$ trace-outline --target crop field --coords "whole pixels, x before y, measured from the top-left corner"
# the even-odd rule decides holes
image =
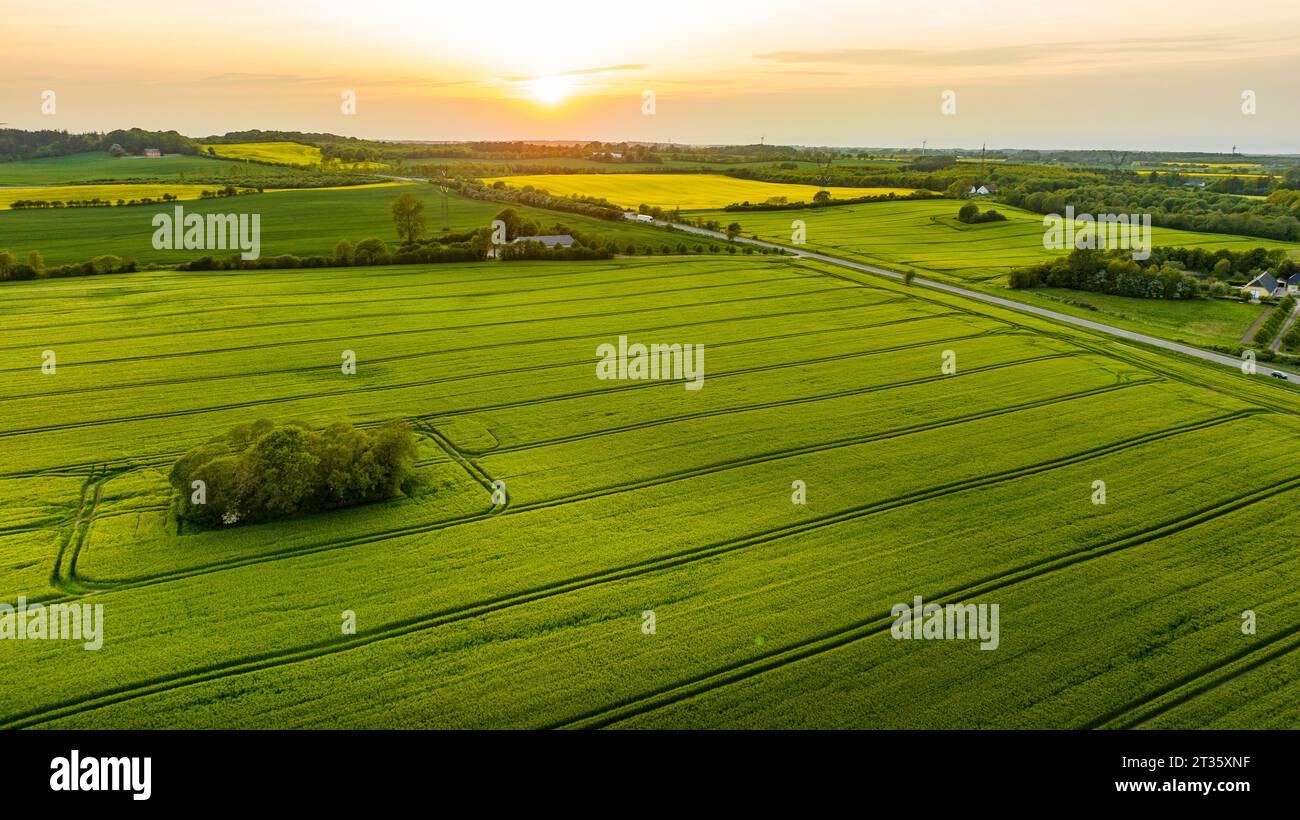
[[[650,162],[605,161],[574,157],[531,157],[507,160],[476,160],[456,158],[433,158],[412,160],[413,163],[446,166],[472,175],[475,170],[498,168],[505,165],[521,168],[536,168],[543,174],[547,168],[588,169],[593,173],[609,174],[642,173],[650,175],[669,169],[689,169],[704,172],[724,172],[730,169],[749,168],[773,168],[783,163],[769,160],[686,159],[676,158]],[[898,160],[845,157],[833,159],[832,165],[839,167],[858,167],[881,168],[896,167],[902,163]],[[789,160],[798,168],[811,168],[822,167],[823,163],[803,160]],[[493,177],[493,172],[488,171],[484,175]]]
[[[251,160],[261,162],[300,166],[317,165],[321,163],[322,157],[320,149],[314,146],[293,142],[254,142],[252,143],[235,143],[215,144],[210,146],[218,157],[239,160]]]
[[[0,675],[25,685],[0,688],[0,727],[155,727],[1048,727],[1293,726],[1297,720],[1300,555],[1291,544],[1300,516],[1300,423],[1289,386],[1168,357],[1009,311],[789,257],[725,256],[242,272],[153,272],[5,285],[0,432],[0,598],[103,604],[103,648],[91,652],[70,641],[2,641]],[[408,496],[310,517],[203,531],[180,528],[169,507],[168,469],[183,451],[258,417],[372,425],[405,418],[419,435],[418,483]],[[982,652],[977,642],[894,640],[890,607],[917,597],[933,603],[999,604],[1000,647]],[[704,382],[597,379],[597,348],[622,336],[640,344],[704,344]],[[1259,615],[1256,635],[1239,629],[1244,609]],[[356,374],[341,372],[344,350],[356,354]],[[355,635],[339,629],[345,613],[356,615]]]
[[[803,220],[808,248],[964,285],[995,291],[1000,295],[1142,332],[1152,332],[1195,344],[1236,344],[1258,316],[1260,306],[1201,299],[1170,306],[1159,300],[1116,298],[1085,292],[1008,291],[1003,285],[1007,273],[1014,267],[1036,264],[1067,252],[1043,248],[1043,216],[999,203],[982,203],[982,207],[993,208],[1007,217],[1006,221],[969,225],[956,220],[957,200],[885,202],[794,211],[737,212],[713,211],[694,215],[701,218],[740,223],[744,235],[790,245],[794,220]],[[1300,258],[1300,244],[1250,237],[1152,227],[1153,245],[1245,251],[1258,247],[1286,249],[1294,258]]]
[[[742,202],[761,203],[775,197],[784,197],[790,202],[810,202],[818,191],[825,190],[838,199],[894,194],[903,195],[911,193],[910,189],[825,187],[746,180],[712,174],[541,174],[524,176],[488,178],[483,181],[490,184],[499,181],[515,187],[531,186],[558,196],[584,195],[605,199],[626,208],[634,209],[643,204],[669,209],[696,210],[721,207]]]
[[[396,243],[390,205],[399,194],[409,191],[424,201],[430,236],[441,231],[443,199],[437,186],[413,184],[399,187],[388,183],[332,189],[321,188],[289,190],[185,202],[185,213],[260,213],[262,255],[330,255],[340,238],[354,242],[372,236]],[[127,207],[0,211],[0,245],[24,256],[32,249],[40,250],[49,264],[80,262],[104,253],[161,265],[176,265],[204,254],[194,251],[154,249],[152,217],[159,212],[172,213],[175,205]],[[713,243],[643,226],[513,205],[518,214],[548,227],[557,223],[608,238],[666,249],[685,241],[690,246]],[[448,194],[449,229],[459,232],[487,225],[507,204],[463,198],[453,192]]]
[[[324,163],[321,151],[318,147],[294,142],[255,142],[253,143],[235,143],[215,144],[211,146],[218,157],[233,160],[247,160],[291,166],[323,166],[329,169],[338,170],[371,171],[387,168],[388,164],[380,162],[344,162],[336,159]]]
[[[1201,346],[1238,345],[1258,319],[1272,307],[1267,304],[1253,304],[1230,298],[1212,298],[1187,300],[1138,299],[1102,293],[1051,288],[1039,288],[1031,291],[999,291],[1026,302],[1093,319],[1128,329]]]
[[[85,201],[97,199],[115,203],[119,200],[126,202],[147,198],[161,199],[165,193],[182,200],[191,200],[200,198],[202,191],[214,191],[219,186],[196,184],[170,183],[154,184],[139,184],[70,185],[29,187],[0,187],[0,210],[9,210],[14,202],[23,200],[66,201]]]
[[[742,212],[708,211],[694,216],[723,222],[738,221],[745,236],[754,236],[790,245],[794,219],[806,223],[806,246],[850,258],[936,273],[951,281],[965,284],[1002,280],[1010,268],[1042,262],[1067,252],[1043,248],[1044,216],[999,203],[980,203],[1007,216],[1006,221],[968,225],[955,219],[961,202],[946,200],[882,202],[793,211],[764,211]],[[1300,259],[1300,244],[1227,234],[1207,233],[1152,227],[1153,245],[1241,251],[1259,247],[1284,249]]]
[[[87,152],[58,157],[0,163],[0,186],[19,186],[52,185],[138,178],[175,178],[179,180],[187,174],[206,175],[223,173],[230,164],[222,160],[200,156],[167,156],[156,158],[132,156],[117,158],[105,152]]]

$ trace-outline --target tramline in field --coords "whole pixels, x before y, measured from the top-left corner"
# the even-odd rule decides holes
[[[72,601],[89,594],[104,607],[104,652],[31,641],[22,659],[59,671],[0,694],[0,725],[68,727],[153,726],[653,726],[988,727],[1138,725],[1295,721],[1285,702],[1295,559],[1279,548],[1293,522],[1272,503],[1300,489],[1291,434],[1300,421],[1272,406],[1284,388],[1148,353],[1012,312],[789,258],[737,257],[235,273],[144,274],[10,285],[9,334],[0,347],[6,377],[0,542],[4,600]],[[177,526],[166,474],[180,453],[257,417],[375,425],[399,417],[411,423],[421,446],[411,493],[381,503],[255,525],[199,530]],[[646,345],[701,344],[709,349],[704,389],[684,392],[681,380],[598,380],[597,348],[622,335]],[[920,595],[926,602],[999,605],[999,650],[960,641],[894,641],[891,607]],[[1223,600],[1250,600],[1261,627],[1248,637]],[[55,376],[39,371],[44,349],[59,353]],[[340,372],[339,351],[355,352],[356,374]],[[643,612],[654,612],[655,633],[641,631]],[[1250,705],[1262,688],[1274,712]]]

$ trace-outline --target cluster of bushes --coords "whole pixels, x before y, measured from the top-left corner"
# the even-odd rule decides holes
[[[992,208],[981,213],[978,205],[973,202],[967,202],[958,210],[957,220],[967,224],[975,224],[1000,221],[1006,221],[1006,217]]]
[[[1256,331],[1252,339],[1256,345],[1267,346],[1277,334],[1295,306],[1297,300],[1292,296],[1287,294]],[[1288,337],[1292,335],[1289,331]]]
[[[9,250],[0,249],[0,281],[23,281],[47,278],[58,278],[132,272],[138,270],[134,260],[125,261],[119,257],[111,255],[102,255],[81,263],[47,267],[39,251],[34,250],[29,253],[26,263],[19,263]]]
[[[168,479],[177,493],[173,507],[179,519],[205,527],[264,522],[290,516],[374,502],[413,491],[412,470],[419,454],[414,435],[406,422],[394,421],[372,430],[361,430],[341,422],[318,430],[296,421],[278,423],[264,419],[237,427],[184,454],[174,465]]]
[[[1015,289],[1025,289],[1046,286],[1141,298],[1184,299],[1198,298],[1201,290],[1200,284],[1175,266],[1151,264],[1145,268],[1130,257],[1130,252],[1086,249],[1076,249],[1069,254],[1038,265],[1013,269],[1009,275],[1008,286]]]

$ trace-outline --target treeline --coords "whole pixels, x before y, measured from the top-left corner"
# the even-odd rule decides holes
[[[941,162],[936,169],[918,159],[910,167],[888,168],[865,166],[839,166],[808,168],[757,167],[729,170],[724,173],[731,177],[782,183],[792,183],[832,187],[891,187],[929,190],[953,197],[963,196],[972,186],[992,182],[1004,186],[1010,184],[1024,184],[1032,190],[1047,190],[1091,184],[1105,180],[1104,176],[1094,171],[1082,171],[1046,166],[996,164],[987,166],[982,174],[979,166],[973,163]]]
[[[286,269],[364,266],[399,264],[428,264],[481,261],[486,258],[485,251],[474,248],[466,243],[443,245],[436,244],[406,246],[395,249],[382,239],[371,237],[354,244],[346,239],[337,243],[333,256],[317,255],[301,256],[290,254],[244,259],[237,254],[226,257],[204,256],[178,266],[178,270],[187,271]]]
[[[612,258],[616,252],[613,245],[604,247],[596,247],[579,245],[548,247],[540,241],[523,241],[502,246],[498,251],[498,258],[507,261],[538,260],[563,261],[586,261]]]
[[[1153,248],[1148,262],[1156,264],[1176,263],[1186,270],[1204,274],[1219,280],[1249,279],[1267,270],[1282,278],[1286,278],[1300,271],[1300,266],[1288,256],[1287,251],[1281,248],[1271,249],[1256,247],[1247,251],[1232,251],[1227,249],[1209,250],[1199,247],[1193,248],[1160,246]]]
[[[343,136],[327,132],[309,132],[252,129],[240,131],[228,132],[222,135],[216,135],[200,138],[196,142],[203,144],[214,144],[254,142],[297,142],[305,144],[338,143],[350,143],[360,145],[369,144],[368,141],[357,138]]]
[[[830,187],[895,187],[943,192],[951,183],[948,173],[913,172],[896,169],[867,169],[843,167],[790,168],[764,167],[729,169],[724,174],[734,178],[783,183],[789,183]]]
[[[829,207],[888,201],[899,201],[941,198],[940,194],[925,190],[919,190],[910,193],[898,194],[894,192],[856,197],[836,199],[826,191],[818,191],[811,202],[803,201],[791,202],[785,197],[774,197],[762,203],[752,203],[748,201],[726,205],[723,211],[734,212],[817,209]]]
[[[508,186],[499,180],[489,187],[474,179],[457,179],[449,182],[450,186],[466,197],[481,200],[516,204],[583,215],[613,221],[621,220],[623,212],[619,206],[601,198],[580,196],[560,197],[529,185],[518,188]]]
[[[1145,267],[1131,258],[1131,252],[1087,249],[1074,249],[1070,254],[1036,265],[1012,269],[1008,279],[1008,286],[1014,289],[1026,289],[1044,286],[1088,291],[1139,298],[1176,299],[1190,299],[1199,297],[1203,289],[1195,278],[1185,275],[1179,267],[1169,264],[1150,264]]]
[[[178,196],[168,193],[163,193],[160,198],[144,197],[128,200],[119,198],[115,201],[96,197],[83,200],[14,200],[10,206],[13,210],[27,209],[49,209],[95,207],[106,207],[161,204],[180,201]],[[261,193],[261,188],[254,190],[241,190],[229,185],[224,188],[200,191],[200,199],[209,199],[248,194]]]
[[[1009,204],[1042,214],[1063,214],[1067,205],[1073,206],[1076,213],[1150,213],[1153,225],[1192,231],[1235,234],[1288,241],[1300,240],[1300,209],[1294,209],[1299,195],[1280,194],[1276,200],[1254,200],[1183,187],[1134,183],[1130,184],[1095,184],[1081,187],[1051,190],[1031,190],[1025,185],[1004,186],[999,198]]]
[[[113,255],[101,255],[81,263],[47,267],[41,253],[36,250],[30,252],[25,263],[19,263],[13,253],[5,249],[0,249],[0,281],[24,281],[47,278],[59,278],[133,272],[138,269],[134,260],[125,260]]]
[[[363,145],[355,146],[344,143],[324,143],[319,146],[324,162],[337,161],[348,163],[361,162],[383,162],[385,158],[383,152],[379,149]]]
[[[279,423],[263,419],[235,428],[186,453],[174,465],[168,478],[176,492],[173,509],[180,519],[206,528],[260,522],[384,500],[413,489],[412,470],[418,457],[418,445],[408,424],[397,420],[371,430],[361,430],[340,422],[318,430],[296,420]]]
[[[137,127],[100,134],[92,132],[77,134],[51,130],[27,131],[16,129],[0,129],[0,161],[9,161],[53,157],[93,151],[108,151],[114,145],[119,145],[126,153],[139,154],[146,148],[156,148],[165,153],[194,154],[201,153],[197,142],[175,131],[148,131]]]

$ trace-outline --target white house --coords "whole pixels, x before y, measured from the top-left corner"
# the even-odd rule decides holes
[[[1255,298],[1266,298],[1271,297],[1287,290],[1289,283],[1279,284],[1278,280],[1270,273],[1264,272],[1242,287],[1242,292],[1251,294]]]
[[[971,187],[967,194],[970,196],[981,196],[997,194],[999,189],[997,185],[989,183]]]

